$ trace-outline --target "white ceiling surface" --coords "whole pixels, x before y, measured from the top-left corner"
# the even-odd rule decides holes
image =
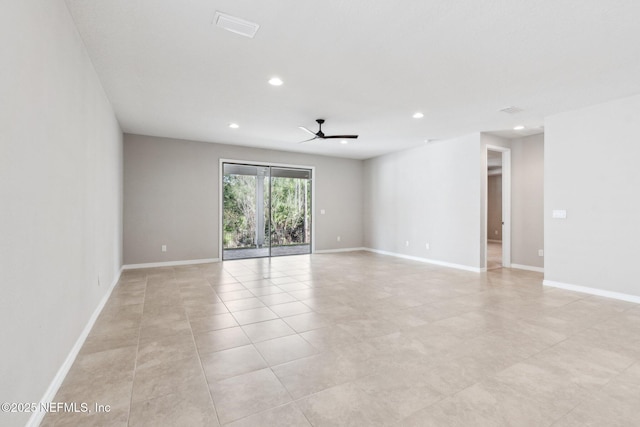
[[[425,139],[442,139],[480,131],[495,131],[504,136],[518,136],[513,131],[501,132],[521,123],[529,128],[520,134],[539,133],[544,116],[640,93],[640,2],[633,0],[550,0],[546,1],[514,0],[414,0],[405,2],[373,0],[329,0],[310,2],[295,0],[250,1],[246,0],[66,0],[124,132],[358,158],[366,158],[423,144]],[[211,25],[216,10],[261,24],[255,39],[242,37]],[[358,133],[361,137],[345,146],[331,140],[297,144],[308,136],[298,126],[316,130],[315,118],[325,118],[325,134]],[[512,116],[497,111],[513,105],[525,110]],[[280,87],[269,86],[266,80],[277,75],[286,82]],[[411,118],[415,111],[424,112],[424,119]],[[236,131],[227,127],[232,121],[241,125]]]

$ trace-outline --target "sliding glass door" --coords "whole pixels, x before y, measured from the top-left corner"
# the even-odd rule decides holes
[[[223,222],[222,232],[223,260],[299,254],[307,254],[311,252],[311,171],[306,169],[227,163],[223,163]]]
[[[311,233],[311,217],[310,213],[311,201],[311,187],[310,183],[311,175],[309,170],[272,167],[271,172],[270,188],[271,206],[271,222],[270,239],[272,256],[305,253],[310,253]]]
[[[223,260],[229,257],[257,257],[269,255],[269,248],[265,244],[270,233],[268,220],[269,168],[260,166],[232,164],[225,163],[223,178]]]

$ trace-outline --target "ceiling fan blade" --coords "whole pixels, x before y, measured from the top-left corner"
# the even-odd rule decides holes
[[[332,135],[330,136],[324,136],[323,140],[324,139],[357,139],[358,137],[358,135]]]
[[[298,144],[299,144],[311,141],[319,138],[316,135],[314,138],[310,138],[310,139],[298,142]]]
[[[303,130],[307,132],[312,135],[316,136],[316,134],[317,133],[313,132],[305,127],[299,126],[299,129]]]

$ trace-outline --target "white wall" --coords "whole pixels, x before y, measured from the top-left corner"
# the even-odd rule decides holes
[[[480,134],[472,134],[462,137],[433,143],[417,148],[366,160],[364,170],[365,196],[364,200],[365,246],[373,249],[437,261],[475,269],[480,269],[480,239],[481,147]],[[428,251],[425,246],[427,242],[431,246]],[[486,164],[483,172],[486,176]]]
[[[23,0],[3,3],[0,15],[0,192],[0,282],[2,295],[0,299],[0,402],[39,402],[112,282],[118,278],[121,262],[121,198],[122,194],[121,131],[64,2],[60,0]],[[24,425],[30,414],[0,414],[0,425]]]
[[[640,187],[640,96],[635,96],[549,117],[545,121],[545,189],[544,217],[545,225],[545,280],[638,296],[640,296],[640,287],[638,262],[640,235],[640,199],[638,195]],[[567,209],[567,220],[551,219],[553,209]]]
[[[315,250],[323,250],[362,247],[363,241],[362,210],[363,204],[362,161],[219,144],[126,134],[124,138],[124,264],[133,264],[219,258],[219,159],[227,159],[288,164],[304,166],[315,166],[315,220]],[[167,244],[167,253],[160,250],[162,244]],[[318,214],[322,208],[326,215]],[[337,236],[341,236],[341,241],[337,243]]]
[[[539,134],[512,140],[512,192],[511,197],[512,207],[511,248],[512,263],[517,265],[540,268],[544,268],[544,258],[538,255],[538,250],[544,249],[544,134]]]

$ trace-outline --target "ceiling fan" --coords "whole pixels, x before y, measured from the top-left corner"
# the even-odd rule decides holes
[[[317,139],[340,139],[344,140],[349,139],[357,139],[359,135],[325,135],[322,130],[322,124],[326,121],[323,119],[317,119],[316,121],[319,126],[318,132],[314,132],[310,130],[305,127],[300,126],[299,128],[307,132],[314,137],[307,140],[299,142],[302,143]]]

